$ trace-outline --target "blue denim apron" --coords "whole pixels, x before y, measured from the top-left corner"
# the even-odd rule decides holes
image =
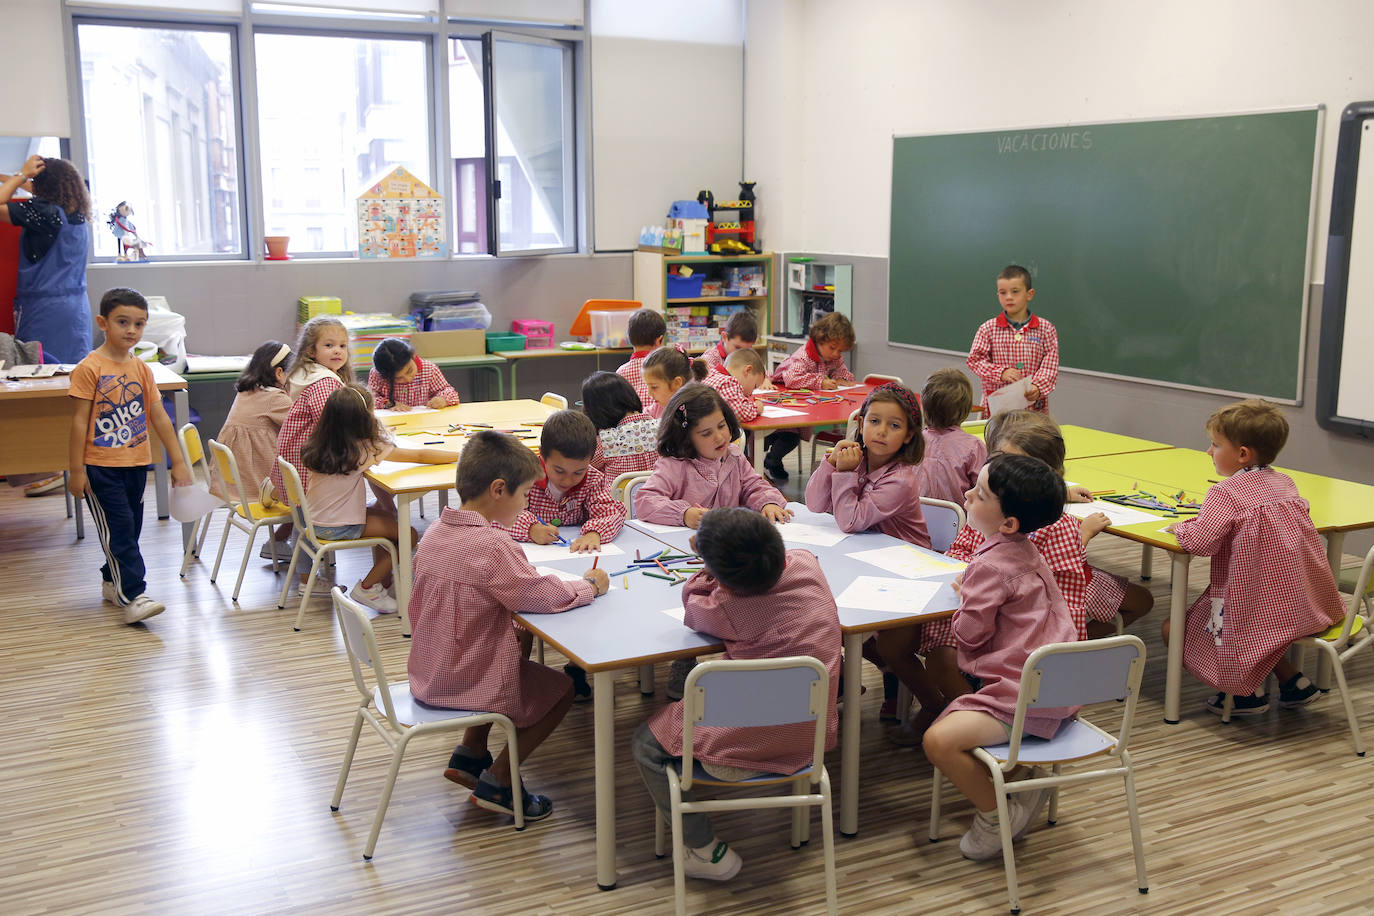
[[[69,223],[64,211],[64,222],[54,243],[44,256],[35,264],[20,256],[15,299],[16,338],[25,341],[36,340],[42,342],[45,362],[78,363],[92,350],[91,308],[87,294],[86,269],[89,236],[88,223]]]

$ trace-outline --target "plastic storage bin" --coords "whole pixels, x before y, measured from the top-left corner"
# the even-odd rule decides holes
[[[688,277],[683,277],[672,275],[666,275],[666,298],[670,299],[679,298],[700,298],[704,277],[699,274]]]
[[[554,326],[552,322],[530,319],[517,319],[512,321],[511,332],[522,334],[526,337],[526,348],[550,348],[554,346]]]
[[[485,330],[491,327],[491,314],[478,299],[478,293],[474,291],[423,291],[410,294],[411,313],[418,330],[425,331],[458,330]]]
[[[526,337],[522,334],[493,332],[487,331],[486,336],[486,348],[488,353],[503,351],[522,350],[526,348]]]
[[[594,310],[587,312],[592,332],[591,341],[596,347],[611,348],[622,348],[629,347],[628,326],[632,312],[625,310],[601,311]]]

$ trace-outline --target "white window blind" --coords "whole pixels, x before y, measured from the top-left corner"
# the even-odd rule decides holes
[[[506,22],[532,22],[579,26],[583,24],[583,0],[444,0],[444,11],[448,18]]]
[[[188,12],[226,14],[236,16],[242,13],[242,0],[67,0],[67,5],[77,12],[89,12],[85,8],[97,7],[129,9],[143,11]],[[57,3],[50,0],[40,0],[57,8]]]
[[[12,136],[43,136],[68,137],[70,133],[65,63],[63,53],[62,17],[59,5],[49,0],[10,0],[5,6],[6,53],[7,91],[0,94],[0,134]],[[9,173],[19,168],[20,162],[0,162],[0,170]]]

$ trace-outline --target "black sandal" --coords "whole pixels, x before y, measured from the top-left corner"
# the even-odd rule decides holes
[[[511,787],[504,787],[485,781],[479,781],[471,797],[473,802],[484,809],[514,817],[513,791]],[[535,821],[544,819],[552,813],[553,805],[551,800],[541,795],[533,795],[522,787],[522,801],[524,816],[527,821]]]
[[[489,752],[480,757],[475,757],[464,745],[459,745],[452,754],[444,774],[445,778],[470,790],[476,788],[481,772],[492,765],[493,759]]]

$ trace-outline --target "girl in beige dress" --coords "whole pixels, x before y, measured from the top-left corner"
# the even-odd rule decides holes
[[[292,352],[289,345],[272,339],[258,347],[236,384],[237,395],[217,439],[234,454],[242,481],[251,499],[257,493],[262,480],[269,476],[275,461],[278,433],[292,401],[284,389],[286,364]],[[292,527],[290,523],[276,527],[275,538],[277,544],[283,544],[291,533]],[[214,479],[215,492],[220,496],[220,481]],[[264,556],[271,549],[274,545],[270,542],[264,546]],[[278,555],[284,558],[288,553],[279,549]]]

